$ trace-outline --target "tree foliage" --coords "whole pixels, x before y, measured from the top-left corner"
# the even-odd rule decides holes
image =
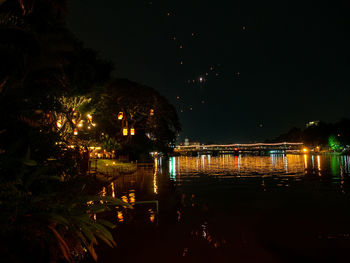
[[[332,150],[339,151],[346,146],[350,144],[350,120],[346,119],[343,119],[335,123],[331,123],[319,122],[319,124],[308,127],[304,129],[293,128],[288,132],[277,137],[274,141],[282,141],[299,142],[301,141],[310,146],[330,146]]]
[[[98,124],[98,132],[106,134],[114,138],[129,151],[141,147],[137,152],[147,152],[151,150],[167,152],[170,146],[175,142],[177,135],[180,130],[180,124],[174,107],[162,96],[158,92],[151,88],[125,79],[116,79],[108,85],[102,94],[100,94],[95,98],[96,106],[94,118]],[[122,132],[123,128],[135,128],[135,136],[123,136]],[[123,119],[118,121],[118,113],[123,112]]]
[[[0,156],[0,208],[1,212],[0,223],[0,251],[5,262],[57,262],[63,259],[70,261],[87,250],[96,258],[94,247],[98,238],[110,245],[115,244],[108,229],[114,226],[98,218],[94,220],[93,215],[108,209],[108,205],[124,204],[120,200],[87,196],[87,181],[80,176],[80,154],[75,150],[67,147],[68,140],[65,135],[74,118],[82,118],[78,108],[84,104],[84,99],[75,97],[83,94],[87,98],[90,92],[106,82],[109,78],[111,70],[110,64],[98,58],[96,52],[84,48],[82,44],[74,38],[65,26],[63,19],[64,9],[64,1],[7,0],[0,2]],[[58,118],[63,120],[62,131],[56,127]]]

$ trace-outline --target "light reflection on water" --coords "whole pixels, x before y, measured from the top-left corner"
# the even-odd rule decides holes
[[[259,261],[240,260],[232,261],[246,248],[246,256],[267,249],[273,253],[276,247],[288,248],[291,254],[305,247],[325,246],[325,251],[333,253],[327,240],[350,235],[349,221],[350,217],[344,209],[347,198],[350,168],[350,156],[298,155],[284,155],[274,154],[267,156],[230,155],[189,157],[181,156],[165,159],[155,159],[155,166],[153,170],[142,170],[130,175],[121,176],[101,191],[102,195],[114,196],[130,203],[149,200],[160,200],[160,209],[171,210],[176,225],[168,222],[156,213],[153,205],[136,207],[134,217],[130,219],[130,212],[120,207],[113,213],[113,218],[122,225],[140,216],[148,225],[155,226],[160,222],[162,226],[162,231],[173,233],[167,244],[163,239],[159,244],[163,244],[168,253],[182,257],[196,257],[199,262],[207,257],[208,249],[226,249],[225,255],[229,260],[224,262],[261,262]],[[169,179],[171,185],[175,185],[175,193],[168,190]],[[176,195],[176,203],[170,204],[169,199]],[[323,259],[317,252],[311,257]],[[165,197],[164,192],[171,193]],[[135,240],[141,239],[136,235]]]
[[[334,176],[339,176],[342,169],[345,174],[350,173],[349,160],[350,156],[336,156],[304,155],[286,155],[272,154],[268,156],[256,156],[242,155],[238,156],[230,155],[223,155],[216,157],[208,155],[204,155],[197,157],[190,157],[186,156],[172,157],[169,160],[169,167],[170,178],[175,181],[180,180],[182,176],[191,177],[203,174],[220,178],[226,178],[231,176],[236,177],[241,177],[292,176],[303,176],[306,174],[317,174],[322,177],[322,170],[329,172]]]

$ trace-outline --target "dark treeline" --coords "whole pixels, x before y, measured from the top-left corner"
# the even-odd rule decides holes
[[[288,141],[289,142],[304,142],[308,146],[314,147],[315,146],[331,147],[334,150],[338,150],[345,147],[350,144],[350,120],[345,118],[335,123],[326,123],[321,121],[314,125],[308,127],[302,128],[298,128],[294,127],[286,133],[279,136],[271,141],[278,142]],[[338,147],[339,149],[334,149]]]

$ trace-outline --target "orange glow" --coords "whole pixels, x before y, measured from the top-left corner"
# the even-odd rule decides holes
[[[128,134],[128,129],[127,128],[123,128],[123,136],[127,136]]]
[[[307,148],[303,148],[303,152],[306,153],[309,151]]]
[[[154,114],[154,109],[151,109],[150,112],[150,116],[153,116]]]
[[[151,209],[147,210],[149,211],[150,217],[149,215],[150,222],[154,223],[155,219],[155,214],[153,210]]]
[[[124,116],[123,112],[119,112],[118,115],[118,120],[122,120]]]
[[[127,195],[126,197],[125,195],[121,197],[122,201],[126,203],[128,203],[128,200]]]
[[[135,203],[136,199],[135,198],[135,193],[133,192],[131,193],[129,193],[129,197],[130,203]]]
[[[74,130],[74,134],[73,132],[74,135],[78,135],[78,129],[76,127]]]
[[[60,120],[58,120],[56,124],[58,128],[61,128],[62,126],[62,121]]]
[[[135,130],[136,129],[132,128],[130,130],[130,135],[133,135],[131,136],[135,135]]]
[[[124,220],[123,213],[120,211],[117,212],[117,217],[119,222],[123,222]]]
[[[111,183],[112,197],[115,198],[115,191],[114,182]]]

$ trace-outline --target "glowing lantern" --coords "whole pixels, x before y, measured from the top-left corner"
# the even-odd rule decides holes
[[[153,116],[154,114],[154,109],[151,109],[150,112],[150,116]]]
[[[118,115],[118,120],[122,120],[123,118],[123,112],[119,112]]]
[[[123,136],[127,136],[128,134],[128,129],[127,128],[123,128]]]
[[[73,133],[74,135],[78,135],[78,130],[79,129],[75,128]]]
[[[136,129],[132,128],[130,130],[130,135],[133,135],[131,136],[135,135],[135,130]]]

